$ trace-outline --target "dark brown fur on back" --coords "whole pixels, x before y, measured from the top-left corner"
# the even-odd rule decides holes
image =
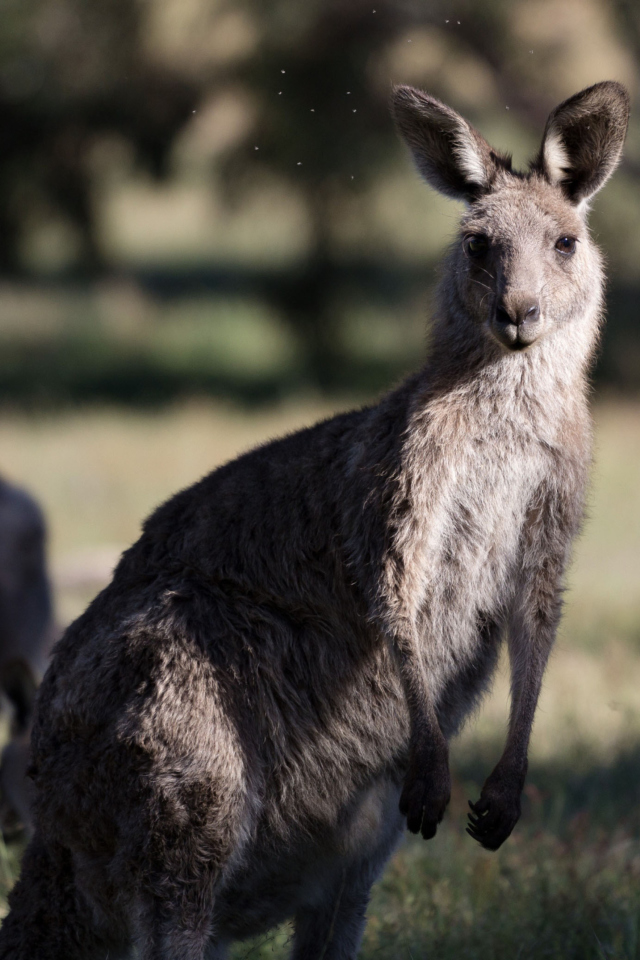
[[[0,957],[17,960],[128,956],[134,942],[145,960],[222,958],[228,944],[293,916],[295,960],[347,960],[357,953],[370,888],[406,825],[426,838],[433,836],[449,799],[448,743],[488,685],[503,636],[508,643],[512,672],[512,710],[505,752],[475,804],[468,832],[490,850],[502,844],[518,820],[529,736],[543,673],[559,617],[562,584],[572,540],[580,525],[591,450],[585,376],[598,334],[602,288],[600,259],[586,228],[583,203],[606,179],[620,155],[627,98],[619,84],[600,84],[555,110],[539,158],[527,175],[517,174],[451,109],[409,87],[395,91],[394,114],[422,172],[436,187],[469,203],[445,268],[427,365],[374,406],[345,414],[247,453],[171,499],[149,518],[139,541],[123,556],[112,581],[62,638],[41,689],[33,738],[36,833],[0,937]],[[590,119],[590,103],[599,116],[614,116],[589,166],[578,127]]]

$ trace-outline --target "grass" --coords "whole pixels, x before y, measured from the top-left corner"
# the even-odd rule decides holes
[[[508,684],[504,665],[489,699],[452,748],[454,791],[451,806],[437,837],[428,844],[408,837],[374,889],[362,955],[365,960],[428,957],[488,960],[568,960],[640,960],[640,547],[640,403],[608,400],[596,405],[597,458],[590,504],[590,520],[576,549],[562,630],[550,664],[534,730],[522,822],[498,854],[483,852],[464,832],[466,801],[474,798],[500,752],[508,710]],[[105,579],[118,552],[136,537],[142,518],[166,496],[247,447],[330,413],[334,406],[306,398],[250,414],[226,405],[195,402],[156,413],[99,409],[43,415],[5,415],[0,422],[1,472],[31,488],[44,505],[50,522],[50,552],[60,622],[75,616]],[[290,931],[286,926],[267,938],[235,946],[233,960],[285,957]],[[20,847],[0,845],[0,902],[17,871]]]

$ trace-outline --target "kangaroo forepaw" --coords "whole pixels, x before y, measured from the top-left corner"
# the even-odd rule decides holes
[[[499,777],[494,780],[490,777],[484,785],[480,798],[475,804],[469,801],[470,812],[467,833],[486,849],[496,851],[512,832],[521,815],[521,807],[520,800],[523,778],[517,777],[512,780]]]
[[[400,801],[400,813],[407,818],[407,827],[413,834],[421,833],[424,839],[430,839],[435,836],[438,824],[441,822],[450,798],[451,782],[448,765],[444,764],[437,767],[431,767],[424,773],[415,776],[407,775]]]

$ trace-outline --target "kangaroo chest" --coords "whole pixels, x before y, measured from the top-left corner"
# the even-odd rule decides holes
[[[519,549],[527,510],[547,467],[538,445],[524,444],[504,452],[498,444],[470,440],[462,452],[441,474],[432,490],[425,489],[419,562],[420,574],[416,613],[429,671],[436,693],[483,653],[477,640],[484,625],[502,618],[512,598],[516,583]]]

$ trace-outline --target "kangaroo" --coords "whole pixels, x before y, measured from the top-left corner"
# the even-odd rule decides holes
[[[221,960],[231,942],[261,933],[289,917],[294,921],[293,960],[349,960],[357,955],[370,890],[406,826],[427,839],[433,837],[450,798],[448,744],[490,681],[502,639],[506,637],[512,672],[512,706],[504,753],[472,805],[468,833],[490,851],[504,843],[519,818],[529,738],[540,686],[560,615],[563,578],[572,541],[580,526],[592,444],[586,378],[601,322],[603,269],[585,221],[589,200],[611,175],[621,154],[628,118],[628,96],[620,84],[604,81],[568,99],[549,115],[540,150],[526,174],[517,172],[456,112],[425,93],[402,85],[392,95],[396,122],[427,182],[467,205],[444,269],[426,366],[378,402],[259,447],[173,497],[147,520],[139,541],[124,553],[111,582],[59,641],[38,695],[32,740],[35,831],[0,934],[0,958],[66,960],[137,955],[144,960]]]
[[[0,765],[0,786],[2,797],[0,820],[3,830],[9,830],[19,822],[29,831],[31,827],[29,805],[31,783],[25,778],[29,751],[28,736],[37,686],[43,676],[55,635],[53,620],[50,584],[47,576],[45,551],[46,533],[45,521],[40,507],[28,493],[0,478],[0,689],[13,709],[11,738],[3,750]]]

